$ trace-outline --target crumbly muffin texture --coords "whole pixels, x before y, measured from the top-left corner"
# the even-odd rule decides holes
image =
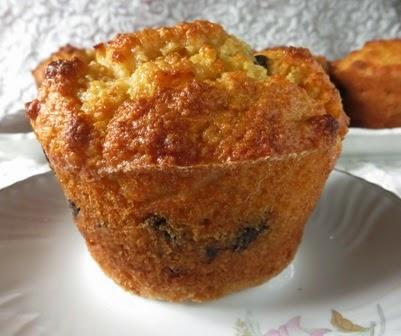
[[[72,45],[68,44],[58,49],[56,52],[51,54],[48,58],[39,63],[36,67],[32,72],[36,85],[39,88],[44,80],[45,80],[45,76],[46,70],[50,63],[63,59],[66,60],[71,60],[77,58],[84,62],[89,62],[93,57],[91,55],[92,51],[88,49],[88,50],[76,47]]]
[[[30,119],[37,125],[51,123],[52,127],[41,130],[39,135],[51,149],[52,154],[69,166],[84,165],[108,170],[119,169],[132,165],[175,165],[186,166],[256,159],[261,157],[307,150],[323,143],[327,132],[344,132],[345,126],[337,92],[327,79],[325,74],[307,50],[291,48],[265,52],[268,62],[258,63],[250,47],[224,31],[221,26],[203,21],[184,23],[171,28],[149,29],[138,33],[118,35],[113,41],[95,46],[94,52],[88,52],[89,58],[51,63],[46,72],[46,79],[40,91],[39,102],[44,102],[38,115]],[[74,152],[70,157],[65,157],[65,151]]]
[[[329,68],[331,77],[339,89],[342,95],[345,112],[351,117],[351,125],[359,127],[374,128],[389,128],[401,126],[401,39],[391,39],[389,40],[376,40],[367,42],[362,49],[350,53],[343,58],[331,63]]]
[[[291,261],[301,240],[304,226],[339,155],[347,124],[338,93],[319,64],[306,49],[280,48],[254,53],[247,45],[225,32],[220,26],[202,20],[169,28],[151,29],[136,33],[118,35],[113,41],[96,46],[89,59],[56,60],[48,65],[37,99],[27,106],[27,115],[72,208],[75,222],[86,242],[90,253],[108,275],[125,289],[143,296],[174,301],[202,301],[214,299],[237,290],[259,284],[276,275]]]

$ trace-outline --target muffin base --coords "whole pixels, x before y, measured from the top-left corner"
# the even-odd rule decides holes
[[[88,180],[76,186],[73,197],[77,204],[85,204],[77,213],[75,221],[86,241],[89,251],[107,275],[126,290],[146,297],[172,301],[193,301],[200,302],[218,298],[232,292],[260,284],[276,275],[292,261],[301,240],[305,223],[314,207],[339,152],[339,145],[295,155],[230,164],[168,169],[147,168],[123,172],[109,173],[101,178]]]

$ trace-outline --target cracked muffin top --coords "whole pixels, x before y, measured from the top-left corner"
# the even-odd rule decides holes
[[[93,50],[86,50],[86,57],[54,61],[49,64],[37,98],[27,106],[27,115],[51,162],[72,169],[88,168],[109,171],[137,166],[187,166],[248,160],[300,152],[334,144],[346,133],[347,121],[342,109],[338,93],[321,67],[306,49],[294,48],[277,48],[255,54],[248,45],[224,31],[220,25],[204,21],[196,21],[165,28],[147,29],[136,33],[120,34],[112,41],[96,45]]]

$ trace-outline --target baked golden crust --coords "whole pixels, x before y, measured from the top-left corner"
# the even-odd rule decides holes
[[[197,22],[156,30],[146,30],[140,33],[119,35],[114,41],[96,46],[93,60],[87,62],[77,59],[51,63],[47,70],[47,77],[39,96],[39,101],[46,101],[35,123],[40,124],[51,113],[52,122],[60,136],[52,141],[53,153],[59,152],[62,160],[66,151],[70,151],[71,141],[76,142],[75,128],[86,129],[89,133],[81,147],[86,149],[82,154],[87,163],[111,169],[118,169],[127,164],[144,165],[158,164],[186,166],[216,162],[228,162],[255,159],[265,156],[286,154],[315,148],[324,137],[315,126],[314,120],[321,118],[333,124],[339,123],[340,135],[344,134],[346,128],[337,92],[308,51],[294,48],[283,48],[266,52],[267,57],[276,55],[282,62],[277,62],[277,73],[268,74],[268,69],[256,64],[250,48],[235,38],[225,33],[220,26],[203,22]],[[55,114],[60,105],[65,105]]]
[[[325,181],[339,153],[339,145],[301,154],[269,160],[246,161],[216,166],[205,166],[162,169],[152,168],[135,171],[115,173],[104,178],[101,184],[94,182],[90,188],[76,185],[72,197],[81,207],[76,222],[87,242],[90,252],[106,273],[124,288],[143,296],[173,301],[203,301],[217,298],[240,289],[260,284],[274,276],[287,266],[292,259],[301,240],[304,225],[318,198]],[[102,194],[102,203],[93,207],[93,201],[98,199]]]
[[[144,296],[176,301],[190,300],[199,301],[213,299],[238,289],[257,284],[274,276],[290,262],[300,241],[305,223],[340,152],[342,138],[346,131],[346,118],[342,112],[339,96],[325,73],[308,51],[292,48],[277,49],[255,58],[250,48],[225,32],[219,25],[201,21],[120,36],[111,42],[96,46],[93,58],[87,62],[76,58],[50,63],[37,99],[28,106],[27,114],[74,211],[76,224],[86,241],[90,252],[107,274],[126,289]]]
[[[330,81],[324,67],[325,63],[324,59],[320,56],[313,56],[308,49],[291,47],[276,47],[267,49],[256,54],[262,54],[268,57],[270,73],[273,77],[277,76],[281,78],[284,77],[289,81],[296,85],[312,99],[316,105],[325,110],[328,115],[334,117],[338,123],[339,133],[342,138],[346,134],[349,121],[342,108],[338,91]]]
[[[393,39],[391,40],[376,40],[367,42],[362,49],[350,53],[342,59],[332,62],[330,68],[330,74],[333,80],[340,90],[342,97],[345,111],[350,117],[352,126],[372,128],[388,128],[401,126],[401,39]]]
[[[65,45],[58,50],[50,55],[49,57],[38,64],[38,65],[32,72],[36,85],[38,89],[45,78],[45,73],[47,68],[50,63],[59,60],[63,59],[68,60],[72,60],[73,58],[77,58],[85,61],[89,59],[89,55],[87,53],[85,49],[75,47],[69,44]]]

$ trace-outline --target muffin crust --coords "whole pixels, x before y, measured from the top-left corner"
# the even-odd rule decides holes
[[[328,129],[335,131],[336,122],[342,136],[346,126],[338,100],[338,94],[307,50],[292,48],[284,48],[264,52],[274,62],[267,68],[257,63],[250,48],[242,42],[229,35],[218,25],[201,21],[174,27],[121,35],[109,43],[97,45],[91,59],[60,60],[50,64],[46,71],[46,79],[39,96],[39,101],[47,101],[34,123],[46,122],[50,113],[54,129],[63,136],[51,140],[52,153],[62,155],[72,147],[80,147],[79,159],[89,165],[108,170],[119,169],[127,165],[175,165],[186,166],[257,159],[266,156],[286,154],[314,148],[321,142]],[[41,134],[43,138],[51,137],[55,134]],[[62,105],[61,111],[55,112]]]
[[[85,49],[78,48],[68,44],[66,46],[62,47],[58,50],[50,55],[51,56],[44,60],[32,71],[32,73],[37,87],[40,87],[45,78],[46,70],[49,64],[55,61],[63,59],[67,60],[71,60],[75,58],[81,59],[83,62],[88,61],[90,57]]]

